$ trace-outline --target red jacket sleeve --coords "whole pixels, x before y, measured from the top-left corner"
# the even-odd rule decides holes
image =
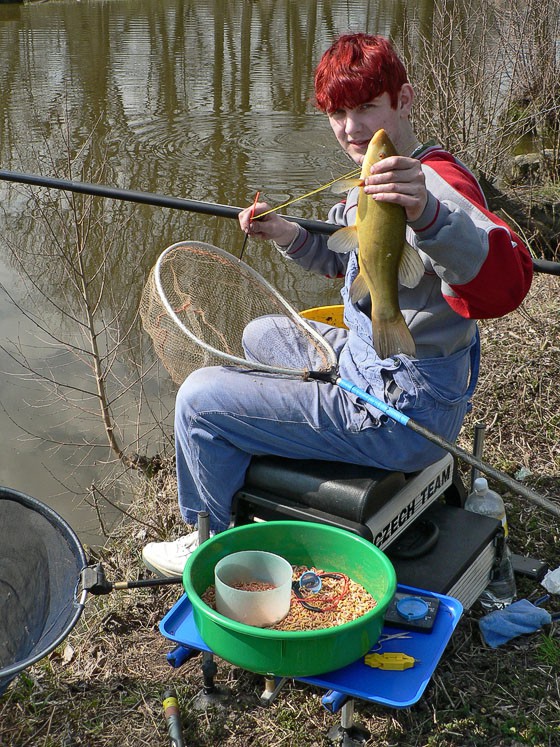
[[[459,194],[473,206],[477,216],[481,240],[487,244],[486,256],[475,276],[464,283],[449,283],[450,295],[444,294],[445,299],[454,310],[463,317],[477,319],[501,317],[519,306],[530,289],[533,275],[533,265],[531,255],[521,239],[506,223],[489,210],[483,193],[476,179],[464,166],[445,151],[437,150],[432,157],[428,156],[424,161],[450,186],[451,190]]]

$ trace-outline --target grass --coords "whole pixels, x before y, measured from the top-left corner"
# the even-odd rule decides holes
[[[555,671],[560,671],[560,642],[557,640],[548,636],[542,635],[537,644],[537,657],[543,664],[552,667]]]
[[[201,707],[202,676],[200,656],[176,670],[167,665],[166,654],[172,646],[159,632],[158,623],[178,598],[181,589],[169,587],[115,592],[101,597],[90,597],[78,626],[57,651],[21,675],[0,699],[0,747],[137,747],[159,747],[168,743],[161,702],[166,687],[175,686],[180,701],[186,745],[204,747],[315,747],[328,744],[327,733],[340,722],[340,714],[330,714],[321,704],[322,690],[289,680],[271,705],[262,706],[263,678],[218,660],[217,686],[232,695],[227,707]],[[409,709],[395,710],[356,700],[354,720],[371,732],[370,743],[380,747],[503,747],[555,747],[560,744],[560,700],[557,681],[560,670],[560,635],[556,624],[492,650],[483,643],[478,628],[478,609],[464,614],[421,700]],[[559,416],[560,408],[560,278],[538,276],[523,308],[504,319],[482,322],[483,367],[473,410],[461,435],[461,446],[471,449],[473,423],[486,422],[484,460],[514,475],[524,468],[527,483],[553,500],[560,496]],[[158,475],[139,496],[134,511],[158,524],[158,532],[130,522],[117,528],[106,546],[96,554],[111,581],[135,578],[143,572],[139,557],[140,546],[154,535],[180,534],[173,477]],[[559,520],[525,501],[501,491],[507,504],[512,550],[546,560],[552,569],[560,566]],[[542,587],[526,578],[518,578],[519,598],[543,594]],[[545,606],[552,612],[559,610],[560,602],[556,596]]]

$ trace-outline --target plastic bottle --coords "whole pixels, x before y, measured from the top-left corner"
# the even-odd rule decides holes
[[[514,573],[511,561],[511,554],[507,542],[508,529],[505,508],[502,498],[494,491],[489,489],[487,480],[481,476],[474,481],[473,492],[468,496],[464,506],[467,510],[501,520],[504,532],[503,543],[498,543],[497,556],[502,549],[500,563],[493,568],[492,575],[490,582],[479,598],[479,602],[484,610],[488,612],[508,606],[516,596],[516,587]]]

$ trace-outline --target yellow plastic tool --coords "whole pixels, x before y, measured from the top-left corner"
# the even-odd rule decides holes
[[[344,305],[327,305],[306,309],[300,312],[300,315],[304,318],[326,323],[336,327],[347,328],[343,319],[344,309]]]
[[[394,652],[382,653],[373,653],[367,654],[364,658],[365,664],[373,668],[377,668],[385,670],[402,671],[413,667],[419,661],[413,657],[403,653]]]

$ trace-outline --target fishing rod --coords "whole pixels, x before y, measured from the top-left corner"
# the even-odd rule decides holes
[[[149,205],[232,219],[236,219],[244,208],[196,200],[166,196],[154,193],[117,188],[104,185],[4,170],[0,170],[0,180],[37,186],[112,199]],[[330,235],[340,228],[340,226],[322,221],[308,219],[287,215],[282,215],[286,220],[293,222],[312,232]],[[537,272],[560,276],[560,262],[533,258],[533,270]]]
[[[90,183],[16,172],[0,170],[0,180],[37,186],[118,200],[138,203],[167,208],[232,219],[237,219],[239,214],[244,208],[196,200],[166,196],[154,193],[124,189],[98,184]],[[310,231],[330,234],[337,230],[338,226],[324,222],[285,215],[284,219],[294,222]]]

